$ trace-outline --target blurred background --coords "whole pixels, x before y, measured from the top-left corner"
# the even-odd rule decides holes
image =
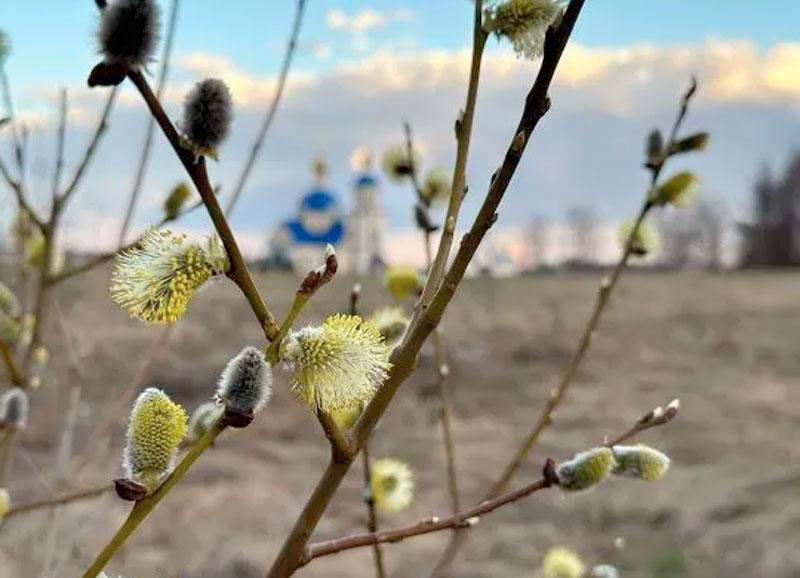
[[[800,477],[796,431],[800,421],[797,344],[800,244],[800,5],[789,0],[640,2],[633,0],[588,0],[551,88],[552,107],[538,128],[502,204],[499,217],[443,323],[454,408],[454,433],[464,502],[480,497],[531,425],[579,338],[602,278],[620,255],[618,228],[640,206],[650,175],[642,166],[646,135],[656,126],[666,131],[692,74],[700,84],[683,131],[709,130],[712,139],[704,153],[676,157],[669,169],[695,171],[702,185],[693,206],[659,211],[660,250],[637,263],[623,280],[575,386],[516,481],[534,479],[545,457],[564,458],[623,429],[643,411],[680,396],[684,407],[679,420],[645,438],[674,457],[675,467],[659,485],[611,484],[585,496],[538,495],[482,520],[454,566],[453,576],[536,576],[545,549],[565,544],[589,561],[614,563],[626,577],[800,576]],[[327,243],[337,245],[342,271],[312,302],[299,321],[313,323],[346,307],[353,282],[362,281],[364,313],[388,301],[379,278],[386,265],[424,266],[423,238],[415,228],[412,191],[380,174],[382,151],[403,141],[403,121],[411,123],[423,168],[450,167],[455,157],[453,124],[466,92],[472,11],[462,0],[308,0],[281,103],[231,221],[266,299],[285,312],[299,280]],[[117,478],[129,398],[144,385],[160,385],[190,410],[209,397],[220,369],[242,346],[261,342],[246,303],[229,282],[219,282],[194,298],[184,319],[170,333],[127,319],[106,294],[110,268],[104,266],[57,286],[45,341],[51,358],[32,397],[31,424],[20,438],[6,485],[18,503]],[[223,437],[108,567],[125,576],[261,577],[324,466],[328,446],[312,416],[291,397],[280,374],[273,403],[252,429]],[[24,182],[36,209],[48,208],[62,88],[67,90],[66,172],[78,163],[106,102],[107,89],[86,89],[85,78],[98,59],[94,36],[98,12],[92,2],[0,2],[0,28],[8,41],[1,117],[11,117],[27,141]],[[163,100],[170,117],[179,119],[182,100],[195,81],[213,75],[230,85],[236,109],[232,135],[208,170],[226,201],[276,90],[295,11],[294,2],[192,0],[179,5]],[[73,266],[117,247],[149,119],[138,93],[127,83],[122,86],[97,153],[64,216],[59,236],[59,261]],[[0,529],[0,577],[77,576],[125,516],[125,504],[108,495],[7,520]],[[417,491],[411,509],[380,519],[391,527],[447,510],[445,469],[439,439],[434,363],[428,350],[375,434],[372,454],[404,459],[414,468]],[[470,187],[459,225],[469,225],[510,138],[538,64],[517,58],[507,43],[491,38],[485,55],[467,176]],[[186,176],[159,130],[124,240],[131,241],[163,216],[164,198]],[[365,528],[360,471],[355,466],[315,535],[323,540]],[[448,536],[436,534],[385,548],[391,576],[426,576]],[[304,567],[299,576],[370,576],[369,550],[357,550]],[[0,279],[12,286],[20,251],[8,234],[1,245]],[[194,236],[212,231],[204,210],[194,211],[170,227]],[[0,181],[0,219],[6,232],[16,216],[15,195]],[[7,127],[0,134],[0,158],[13,166],[13,142]],[[149,67],[153,85],[162,71],[162,58]],[[161,0],[164,26],[175,4]],[[67,443],[62,436],[66,422],[74,426]]]

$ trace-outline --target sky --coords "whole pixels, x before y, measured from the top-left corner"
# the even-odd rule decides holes
[[[689,168],[701,175],[702,194],[719,201],[736,217],[746,219],[749,187],[764,162],[779,169],[800,141],[800,4],[792,0],[674,0],[588,0],[551,91],[553,106],[535,134],[502,207],[498,229],[522,228],[533,218],[561,219],[572,206],[591,206],[602,220],[616,221],[630,214],[640,201],[648,177],[641,168],[642,140],[652,127],[670,123],[678,96],[694,73],[702,86],[686,130],[710,130],[711,146],[699,156],[675,159],[674,170]],[[426,167],[450,166],[456,150],[451,127],[465,96],[471,32],[471,5],[463,0],[309,0],[286,96],[232,224],[257,244],[274,225],[291,216],[299,196],[311,185],[310,160],[321,153],[331,166],[328,183],[348,206],[352,171],[347,162],[353,147],[366,146],[377,155],[402,138],[402,121],[412,122]],[[288,0],[236,0],[221,9],[218,0],[183,0],[165,107],[178,120],[182,98],[194,82],[208,75],[220,77],[232,87],[236,108],[234,131],[210,171],[223,190],[235,179],[261,116],[271,100],[295,3]],[[69,161],[76,161],[102,105],[103,93],[85,88],[86,73],[98,59],[93,36],[97,18],[93,1],[0,0],[0,26],[11,39],[12,53],[6,65],[18,116],[33,127],[30,185],[43,196],[52,162],[55,101],[60,86],[67,87],[70,97]],[[93,167],[68,214],[71,240],[90,242],[115,237],[147,119],[137,94],[126,86],[112,117],[111,126]],[[491,38],[485,58],[468,173],[471,188],[464,211],[472,215],[512,133],[538,64],[517,58],[506,43]],[[170,187],[184,176],[159,134],[135,223],[140,229],[159,217],[159,204]],[[385,215],[392,230],[405,231],[411,227],[410,192],[385,183],[382,190]],[[183,223],[188,229],[208,226],[200,213]],[[0,137],[0,155],[9,160],[7,138]],[[2,192],[0,211],[11,206],[10,194]]]

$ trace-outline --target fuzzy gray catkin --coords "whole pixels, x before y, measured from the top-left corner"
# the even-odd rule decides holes
[[[199,154],[207,154],[214,156],[217,149],[228,136],[232,119],[232,100],[230,92],[226,84],[218,79],[207,79],[198,83],[187,96],[185,101],[183,122],[182,127],[185,137]]]
[[[264,355],[260,350],[254,347],[246,347],[238,355],[231,359],[223,371],[219,380],[216,396],[225,406],[226,417],[231,415],[242,416],[252,419],[268,402],[271,396],[272,384],[272,374],[271,367],[266,363]],[[228,424],[235,427],[247,425],[248,421],[237,424],[229,419]]]
[[[0,422],[21,431],[27,425],[29,410],[29,401],[28,394],[22,389],[18,387],[14,387],[3,394],[0,398]]]
[[[154,0],[116,0],[108,5],[102,12],[97,36],[101,51],[107,64],[121,64],[131,68],[141,68],[151,61],[159,40],[159,28],[160,12]]]

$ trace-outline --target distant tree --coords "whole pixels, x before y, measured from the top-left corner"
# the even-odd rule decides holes
[[[702,199],[696,206],[693,217],[696,222],[699,235],[700,248],[704,266],[712,270],[718,270],[722,266],[725,232],[729,219],[728,207],[722,199]]]
[[[569,209],[567,213],[567,223],[571,237],[572,249],[571,261],[576,265],[594,264],[597,259],[597,227],[598,219],[595,211],[589,206],[577,206]]]
[[[534,214],[529,223],[527,232],[529,267],[533,269],[545,266],[547,261],[546,256],[551,242],[552,222],[546,217]]]
[[[797,214],[800,209],[800,153],[795,153],[789,162],[782,178],[775,179],[768,168],[763,168],[753,188],[753,222],[741,225],[744,242],[743,266],[800,266],[800,221]]]

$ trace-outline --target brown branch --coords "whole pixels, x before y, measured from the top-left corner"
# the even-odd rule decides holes
[[[653,206],[649,194],[659,177],[669,155],[664,154],[652,168],[650,185],[630,233],[624,244],[623,253],[609,277],[605,278],[600,285],[594,307],[575,350],[564,369],[558,385],[551,393],[533,426],[500,475],[485,495],[485,500],[494,497],[505,489],[538,441],[544,430],[551,425],[553,413],[562,401],[574,380],[591,345],[602,317],[608,305],[612,294],[631,256],[634,238],[639,227]],[[671,130],[668,144],[674,142],[687,111],[689,103],[696,89],[696,84],[693,79],[690,86],[684,95]],[[441,575],[457,553],[463,543],[463,537],[454,537],[449,544],[437,563],[432,575],[434,577]],[[664,150],[670,150],[667,145]]]
[[[386,380],[359,418],[352,431],[356,452],[362,447],[392,400],[396,392],[414,368],[418,352],[431,331],[435,329],[461,280],[485,233],[497,217],[495,212],[510,182],[531,133],[548,108],[547,93],[559,61],[585,0],[573,0],[568,7],[557,30],[550,30],[546,36],[543,61],[535,82],[527,98],[521,119],[501,168],[491,186],[470,231],[463,240],[452,266],[428,307],[419,308],[400,346],[394,349],[391,359],[393,366]],[[329,463],[267,575],[271,578],[291,576],[300,562],[307,542],[352,463],[352,458],[342,463]]]
[[[367,525],[368,533],[373,534],[377,533],[378,529],[378,520],[374,497],[371,488],[372,481],[371,470],[371,464],[368,443],[362,448],[362,462],[364,482],[364,499],[367,511]],[[385,578],[386,575],[383,552],[380,543],[376,542],[372,544],[373,559],[375,566],[377,578]]]
[[[0,355],[2,355],[3,361],[6,367],[10,381],[15,385],[22,386],[25,381],[17,367],[14,359],[12,350],[6,342],[0,339]]]
[[[53,199],[57,198],[59,191],[64,165],[64,156],[66,129],[68,111],[67,88],[62,88],[60,92],[59,121],[57,132],[56,145],[56,151],[52,184],[52,195]]]
[[[451,513],[455,513],[461,510],[456,461],[455,444],[453,439],[451,418],[452,410],[452,404],[449,393],[449,384],[447,379],[449,371],[441,336],[441,327],[437,327],[431,337],[437,374],[437,387],[440,419],[447,475],[448,493],[451,505]],[[430,276],[433,262],[431,235],[432,231],[429,207],[430,201],[424,197],[419,178],[418,168],[415,162],[414,142],[412,129],[410,124],[406,121],[404,128],[407,153],[410,165],[410,177],[417,196],[417,210],[422,218],[418,225],[422,232],[424,239],[427,275]]]
[[[273,98],[266,112],[259,130],[251,146],[250,152],[239,176],[225,210],[225,215],[230,215],[242,193],[246,182],[251,173],[271,125],[275,117],[285,88],[296,47],[305,11],[306,0],[297,0],[293,22],[280,72],[278,78]]]
[[[141,358],[135,375],[122,392],[116,395],[112,405],[104,409],[102,419],[97,422],[86,438],[84,446],[87,450],[84,455],[74,461],[65,478],[71,479],[79,475],[92,461],[103,445],[99,442],[107,437],[109,431],[122,419],[135,393],[145,385],[149,377],[150,370],[157,358],[167,347],[169,340],[175,329],[176,325],[167,325],[152,342]]]
[[[457,149],[450,197],[437,252],[419,302],[424,307],[428,306],[438,288],[444,274],[454,237],[458,214],[465,194],[466,180],[466,170],[480,75],[482,57],[488,34],[483,27],[482,0],[476,0],[474,4],[473,44],[468,89],[465,107],[456,124]]]
[[[63,208],[77,189],[82,180],[91,161],[95,155],[102,137],[108,129],[110,115],[113,108],[118,91],[118,87],[114,87],[109,93],[99,120],[92,137],[89,142],[79,162],[71,179],[58,199],[58,205],[59,209]]]
[[[7,186],[11,189],[14,194],[19,210],[23,211],[29,215],[32,222],[40,229],[43,227],[43,220],[28,202],[21,182],[15,179],[0,158],[0,174],[6,182]]]
[[[264,302],[253,281],[238,245],[207,176],[205,159],[201,157],[196,160],[194,153],[182,147],[179,135],[141,72],[132,70],[128,72],[128,77],[139,91],[167,139],[192,180],[205,205],[216,230],[226,250],[230,263],[229,278],[235,282],[248,301],[267,339],[273,340],[278,330],[274,316]]]
[[[307,564],[314,559],[352,549],[375,544],[398,542],[408,538],[450,529],[468,528],[474,525],[479,521],[479,517],[545,489],[551,487],[551,483],[543,478],[493,499],[482,502],[462,512],[442,518],[432,517],[404,527],[399,528],[353,535],[309,545],[301,560],[301,565]]]
[[[5,517],[5,519],[10,519],[16,516],[47,508],[65,505],[75,502],[94,498],[105,494],[111,492],[114,488],[113,484],[106,483],[104,485],[67,492],[53,497],[35,500],[11,507]]]
[[[144,235],[144,233],[134,240],[120,247],[117,250],[99,254],[89,258],[85,262],[70,268],[65,268],[58,272],[48,276],[47,282],[51,285],[56,285],[61,282],[73,277],[87,272],[115,258],[119,253],[130,249],[138,245],[141,241]],[[203,205],[201,200],[182,211],[175,219],[164,218],[152,227],[158,229],[192,212]]]
[[[152,151],[152,142],[155,130],[155,122],[152,116],[148,115],[145,137],[142,146],[136,173],[131,189],[128,196],[128,200],[118,238],[118,250],[123,248],[124,241],[129,229],[135,208],[149,163],[150,155]],[[162,63],[157,84],[156,95],[160,100],[166,86],[179,9],[180,0],[172,0],[169,19],[162,57]]]
[[[302,561],[303,566],[313,559],[364,546],[400,541],[412,537],[449,529],[464,529],[472,527],[479,521],[478,517],[515,502],[541,490],[554,486],[553,474],[554,462],[549,459],[545,462],[543,478],[520,488],[491,498],[486,498],[465,511],[444,518],[430,517],[410,525],[394,529],[356,534],[322,542],[311,544],[306,548]],[[629,428],[621,434],[613,437],[613,441],[605,440],[604,444],[610,447],[629,440],[642,431],[670,423],[679,413],[679,402],[675,400],[664,408],[658,407],[642,416]]]

